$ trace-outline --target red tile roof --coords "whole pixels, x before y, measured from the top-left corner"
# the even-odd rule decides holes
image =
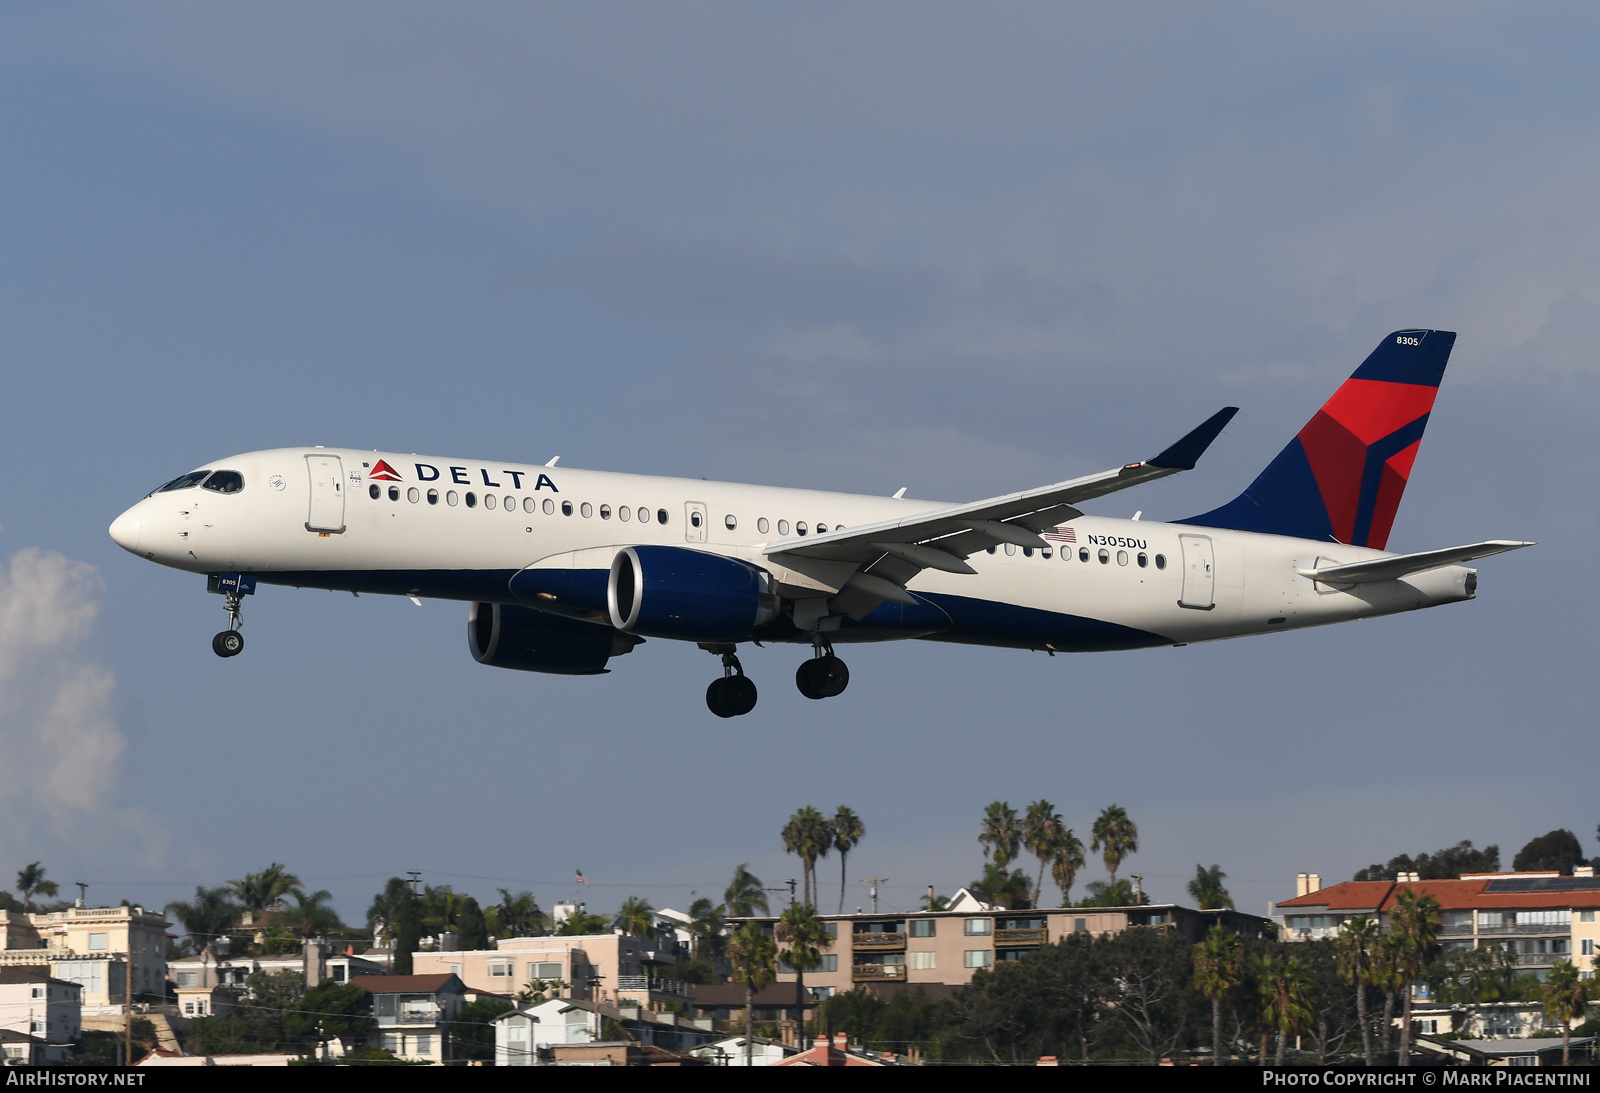
[[[1600,889],[1592,888],[1559,891],[1513,892],[1487,890],[1506,877],[1468,880],[1431,880],[1416,882],[1344,882],[1276,904],[1279,910],[1322,908],[1345,913],[1374,909],[1387,914],[1401,890],[1409,888],[1434,897],[1444,910],[1506,909],[1600,908]]]

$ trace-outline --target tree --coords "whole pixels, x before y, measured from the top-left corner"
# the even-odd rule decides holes
[[[982,877],[970,883],[968,888],[982,900],[1002,908],[1013,909],[1029,906],[1028,898],[1031,887],[1030,879],[1020,870],[1009,870],[997,860],[986,865]]]
[[[1226,876],[1215,863],[1208,869],[1197,864],[1195,877],[1187,883],[1187,891],[1201,910],[1226,908],[1230,910],[1234,909],[1234,902],[1223,884]]]
[[[1016,811],[1006,802],[994,801],[987,806],[981,826],[979,841],[984,850],[985,862],[991,860],[1004,871],[1020,852],[1022,834]]]
[[[1397,895],[1391,910],[1391,936],[1400,939],[1396,942],[1399,970],[1403,976],[1404,1000],[1399,1065],[1410,1066],[1412,992],[1411,985],[1420,975],[1424,963],[1437,947],[1440,905],[1435,898],[1408,885]]]
[[[1579,841],[1571,831],[1564,829],[1557,829],[1529,841],[1517,854],[1512,865],[1515,871],[1557,871],[1564,875],[1572,875],[1574,866],[1586,864]]]
[[[23,898],[22,911],[27,914],[31,909],[33,897],[37,895],[52,897],[58,894],[59,888],[57,883],[47,879],[45,870],[37,860],[27,865],[18,873],[16,887]]]
[[[831,821],[833,848],[839,851],[841,863],[841,888],[838,912],[842,915],[846,889],[846,862],[848,853],[860,843],[864,836],[864,822],[848,806],[840,805]]]
[[[372,998],[369,992],[358,986],[337,983],[326,978],[316,987],[306,992],[293,1009],[284,1015],[284,1029],[288,1039],[323,1044],[338,1038],[349,1048],[365,1040],[371,1021]]]
[[[757,991],[773,982],[776,976],[776,948],[772,940],[762,929],[760,924],[752,920],[745,922],[729,941],[727,952],[734,980],[746,985],[746,1066],[752,1065],[754,1024],[753,1015],[754,996]]]
[[[1545,1014],[1562,1025],[1563,1052],[1562,1066],[1570,1066],[1570,1040],[1572,1021],[1585,1015],[1588,1006],[1587,985],[1572,962],[1564,960],[1554,964],[1540,992]]]
[[[804,974],[822,966],[823,958],[820,950],[831,946],[832,939],[825,924],[812,907],[794,902],[781,915],[775,927],[775,938],[778,943],[787,946],[782,955],[783,960],[796,971],[796,1007],[795,1018],[798,1030],[803,1033],[804,1005]]]
[[[627,936],[644,937],[650,934],[653,924],[654,909],[647,899],[636,897],[629,897],[622,906],[618,919],[618,925]]]
[[[578,936],[607,933],[611,927],[611,920],[605,916],[588,913],[581,909],[574,909],[560,924],[555,932],[560,936]]]
[[[192,902],[174,901],[167,904],[165,909],[185,930],[184,948],[196,955],[217,939],[228,935],[238,921],[240,908],[230,900],[228,889],[220,887],[208,889],[197,885],[195,898]]]
[[[833,843],[833,833],[830,823],[814,806],[808,805],[795,812],[781,831],[786,851],[797,855],[801,859],[803,870],[803,903],[814,906],[816,902],[815,879],[815,866],[817,861],[828,853]]]
[[[463,897],[456,924],[459,947],[465,951],[483,950],[489,948],[489,938],[486,916],[474,897],[470,896]]]
[[[1404,968],[1403,939],[1392,931],[1384,935],[1373,953],[1372,984],[1384,993],[1384,1005],[1380,1028],[1380,1059],[1385,1064],[1389,1063],[1394,1001],[1399,992],[1403,990],[1409,994],[1410,983]]]
[[[1363,915],[1348,921],[1335,943],[1336,959],[1341,977],[1354,985],[1365,1060],[1368,1066],[1376,1066],[1366,1004],[1366,989],[1373,984],[1374,960],[1374,949],[1379,940],[1379,927],[1375,921]]]
[[[303,891],[302,884],[298,877],[288,872],[283,864],[274,862],[259,874],[247,873],[243,878],[227,882],[227,887],[247,912],[264,913],[279,910],[293,894]]]
[[[382,891],[375,896],[367,912],[367,923],[377,945],[394,945],[398,919],[402,908],[414,898],[411,888],[403,878],[391,877]]]
[[[942,911],[948,909],[950,904],[950,898],[942,895],[935,895],[930,884],[929,890],[921,899],[920,909],[924,911]]]
[[[1022,842],[1024,847],[1036,856],[1039,862],[1038,875],[1032,890],[1031,902],[1036,908],[1039,904],[1045,870],[1048,862],[1057,855],[1060,845],[1068,831],[1052,803],[1043,798],[1029,805],[1022,823]]]
[[[742,863],[736,867],[729,885],[724,894],[724,904],[730,917],[747,918],[759,914],[769,914],[769,904],[761,879],[748,871],[748,863]]]
[[[1356,881],[1395,881],[1401,872],[1417,872],[1421,880],[1454,879],[1465,873],[1491,873],[1501,871],[1498,844],[1492,844],[1480,850],[1475,849],[1471,840],[1464,840],[1454,846],[1445,848],[1431,854],[1425,852],[1413,857],[1403,854],[1390,859],[1386,865],[1374,864],[1356,872],[1352,879]]]
[[[693,941],[693,951],[696,958],[709,957],[714,960],[720,957],[723,947],[726,920],[723,905],[714,905],[710,899],[702,897],[693,901],[690,907],[688,931]]]
[[[549,929],[549,919],[540,908],[531,892],[524,891],[513,894],[503,888],[498,890],[502,900],[491,911],[493,918],[493,935],[498,938],[506,938],[534,936]]]
[[[1070,892],[1078,871],[1085,866],[1084,848],[1081,840],[1077,838],[1071,829],[1065,829],[1062,837],[1055,849],[1051,862],[1051,871],[1053,880],[1061,892],[1063,908],[1071,905]]]
[[[1194,986],[1212,1003],[1212,1038],[1213,1066],[1221,1066],[1223,1061],[1222,1015],[1223,1000],[1234,992],[1244,980],[1242,941],[1237,935],[1229,932],[1218,923],[1212,926],[1205,938],[1194,950]]]
[[[481,997],[459,1010],[446,1026],[451,1062],[491,1062],[495,1056],[494,1018],[514,1007],[511,1003],[500,1000]]]
[[[1093,825],[1091,849],[1101,852],[1107,870],[1115,881],[1118,868],[1125,858],[1138,850],[1138,828],[1121,807],[1113,803],[1104,810]]]
[[[1296,957],[1282,959],[1269,955],[1260,959],[1256,975],[1260,997],[1269,1025],[1277,1034],[1275,1065],[1283,1066],[1288,1036],[1297,1034],[1314,1017],[1309,997],[1312,983],[1304,967]]]
[[[283,912],[287,927],[303,940],[319,936],[326,936],[342,932],[344,927],[336,911],[331,904],[332,896],[328,890],[319,890],[309,895],[297,889],[293,894],[294,905]]]
[[[1114,907],[1135,906],[1150,903],[1148,895],[1143,893],[1135,893],[1133,886],[1127,878],[1115,878],[1110,880],[1090,882],[1086,887],[1086,897],[1079,905],[1086,907]]]
[[[1100,942],[1104,971],[1109,975],[1108,994],[1110,1020],[1121,1025],[1153,1066],[1184,1042],[1192,996],[1188,993],[1193,973],[1189,943],[1181,936],[1148,929],[1127,929]]]

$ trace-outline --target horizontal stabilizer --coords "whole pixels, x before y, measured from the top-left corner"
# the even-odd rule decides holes
[[[1485,557],[1533,545],[1534,542],[1495,540],[1474,544],[1382,558],[1315,569],[1298,569],[1297,573],[1320,583],[1348,585],[1400,579],[1411,574]]]

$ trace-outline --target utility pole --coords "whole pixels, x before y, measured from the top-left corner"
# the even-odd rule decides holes
[[[762,890],[771,892],[780,893],[787,889],[788,893],[788,897],[791,905],[796,902],[796,891],[797,881],[791,878],[777,886],[766,887]]]
[[[80,888],[80,894],[77,905],[80,909],[87,906],[86,899],[86,893],[88,885],[86,882],[74,882],[76,886]]]
[[[1142,875],[1138,874],[1131,874],[1134,883],[1135,905],[1139,905],[1143,903],[1142,887]]]
[[[873,876],[875,877],[865,879],[860,883],[869,883],[871,886],[871,894],[873,914],[878,914],[878,884],[887,882],[890,878]]]
[[[414,870],[407,870],[406,873],[411,878],[409,882],[412,888],[412,893],[414,897],[419,895],[418,887],[420,883],[421,872]]]

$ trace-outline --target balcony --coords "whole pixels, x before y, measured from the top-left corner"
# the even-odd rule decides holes
[[[993,934],[995,947],[1037,947],[1048,943],[1048,928],[1031,928],[1029,929],[996,929]]]
[[[891,932],[873,933],[859,932],[851,935],[852,948],[856,951],[876,951],[901,950],[905,948],[907,936],[905,932]]]
[[[425,1009],[406,1009],[396,1014],[389,1014],[379,1015],[376,1019],[377,1024],[382,1027],[387,1027],[401,1025],[433,1025],[439,1023],[440,1015],[438,1007],[429,1007]]]
[[[1571,953],[1518,953],[1513,955],[1518,966],[1550,966],[1559,961],[1571,962]]]
[[[1440,927],[1438,931],[1438,936],[1445,937],[1473,936],[1474,931],[1473,924],[1469,923],[1463,923],[1447,924]]]
[[[678,981],[658,979],[637,975],[618,975],[616,989],[620,992],[647,992],[686,997],[691,997],[693,993],[692,986]]]
[[[1570,934],[1572,926],[1568,923],[1556,924],[1546,924],[1520,923],[1522,924],[1480,925],[1478,931],[1479,936],[1532,935],[1559,935]]]
[[[906,977],[906,965],[897,965],[858,964],[852,966],[852,979],[857,982],[872,981],[903,981]]]

